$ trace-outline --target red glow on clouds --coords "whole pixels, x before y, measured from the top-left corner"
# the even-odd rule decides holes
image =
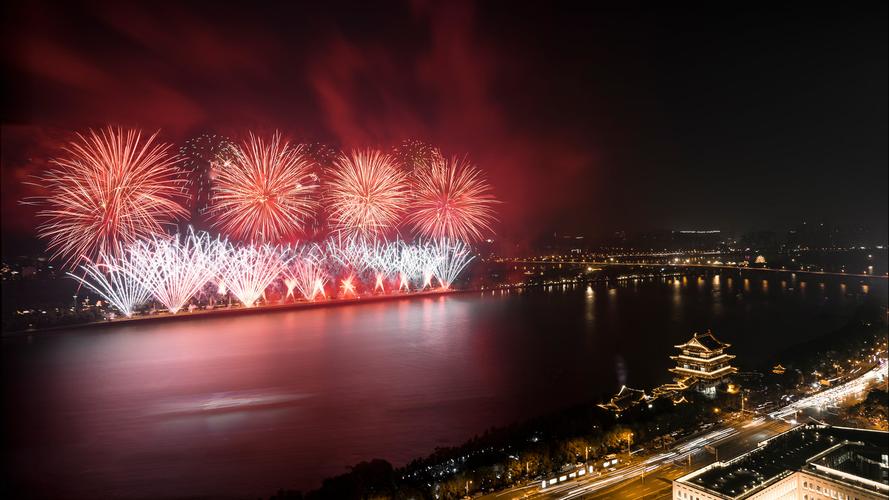
[[[411,137],[440,146],[447,155],[466,155],[487,173],[495,195],[504,202],[497,208],[501,235],[543,224],[569,195],[551,196],[557,190],[580,191],[579,183],[564,182],[591,166],[591,154],[551,128],[535,126],[522,119],[523,110],[500,99],[522,62],[521,56],[495,46],[476,25],[476,14],[470,4],[415,5],[410,16],[396,20],[409,35],[390,35],[390,26],[373,27],[375,34],[358,33],[325,16],[288,19],[289,32],[284,24],[268,26],[268,13],[197,12],[182,4],[112,4],[76,13],[84,27],[66,19],[71,12],[36,9],[23,15],[22,28],[12,36],[11,80],[21,86],[16,90],[28,99],[3,122],[3,230],[26,231],[33,227],[31,209],[16,205],[24,193],[19,179],[43,169],[68,131],[113,124],[161,130],[161,137],[180,145],[188,138],[207,130],[241,137],[248,128],[261,132],[281,129],[295,140],[331,142],[345,149],[366,146],[388,147]],[[7,152],[7,141],[16,143]]]

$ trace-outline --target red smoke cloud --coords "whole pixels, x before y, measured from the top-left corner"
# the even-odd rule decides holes
[[[542,130],[523,121],[521,102],[508,105],[500,95],[520,73],[521,58],[485,39],[470,4],[415,5],[412,11],[391,21],[402,35],[389,36],[389,26],[375,27],[380,33],[358,33],[328,16],[293,18],[289,25],[271,24],[269,12],[197,12],[187,5],[162,3],[149,5],[111,4],[75,12],[36,8],[22,13],[5,61],[20,105],[3,119],[3,231],[31,231],[33,211],[16,203],[26,193],[20,182],[28,173],[43,169],[63,139],[57,130],[75,131],[111,123],[160,130],[166,139],[178,143],[203,130],[239,135],[246,129],[284,130],[297,140],[325,140],[347,148],[362,146],[389,147],[404,139],[420,139],[441,147],[446,154],[467,155],[487,173],[502,203],[499,207],[501,233],[533,232],[562,207],[559,201],[576,197],[579,184],[570,181],[592,162],[591,153],[563,138],[558,130]]]

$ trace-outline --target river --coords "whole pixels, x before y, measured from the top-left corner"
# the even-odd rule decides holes
[[[269,496],[279,488],[311,488],[359,461],[379,457],[400,465],[439,446],[456,445],[492,426],[506,424],[612,394],[622,384],[645,388],[668,381],[672,346],[707,328],[729,344],[742,370],[756,368],[782,349],[838,328],[864,300],[886,304],[886,281],[877,279],[866,285],[860,281],[748,272],[631,280],[616,284],[574,285],[406,299],[337,307],[206,318],[192,321],[139,322],[111,327],[78,329],[3,340],[4,452],[6,484],[44,496],[59,497]]]

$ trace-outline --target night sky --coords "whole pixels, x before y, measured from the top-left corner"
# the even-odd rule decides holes
[[[24,247],[34,228],[33,208],[18,204],[30,189],[20,182],[44,167],[72,132],[112,124],[161,130],[161,137],[178,145],[199,134],[212,131],[240,138],[248,130],[270,132],[279,129],[295,140],[328,142],[341,147],[370,146],[388,147],[408,138],[438,144],[447,154],[465,154],[486,170],[501,201],[498,231],[504,239],[527,240],[550,231],[576,231],[599,237],[619,229],[784,229],[802,220],[870,225],[883,238],[887,230],[887,110],[887,17],[887,2],[864,1],[818,11],[803,3],[793,7],[749,10],[746,4],[681,10],[631,6],[582,10],[536,2],[523,9],[515,2],[451,3],[292,3],[155,2],[147,3],[7,2],[3,9],[2,227],[5,253]]]

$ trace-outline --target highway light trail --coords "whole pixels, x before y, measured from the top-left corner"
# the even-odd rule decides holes
[[[813,407],[820,408],[828,406],[833,406],[849,396],[863,392],[873,381],[887,376],[887,360],[883,358],[877,366],[863,375],[841,385],[826,390],[799,400],[769,414],[769,417],[782,420],[791,415],[795,415],[799,411]]]
[[[677,446],[672,450],[654,455],[646,459],[642,463],[634,465],[622,470],[610,473],[601,479],[586,485],[572,489],[559,498],[565,500],[579,497],[638,476],[642,474],[643,469],[646,474],[656,470],[665,465],[674,461],[683,460],[703,447],[708,445],[712,445],[736,435],[740,432],[732,427],[728,428],[715,430]],[[565,490],[577,484],[565,484]]]

